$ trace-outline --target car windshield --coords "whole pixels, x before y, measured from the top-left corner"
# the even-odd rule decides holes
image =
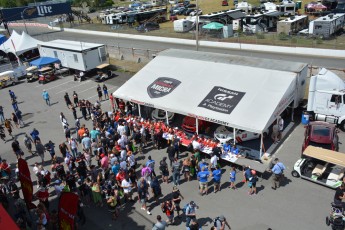
[[[322,126],[315,125],[317,126],[313,126],[312,131],[312,136],[315,136],[330,137],[331,131],[332,130],[328,127]]]

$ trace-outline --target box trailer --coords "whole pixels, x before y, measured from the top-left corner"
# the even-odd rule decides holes
[[[62,40],[55,40],[48,42],[43,42],[38,44],[40,56],[43,57],[53,57],[58,58],[61,62],[61,66],[72,69],[82,71],[88,71],[94,69],[99,65],[105,63],[107,60],[107,55],[104,43],[102,44],[90,43],[74,41]]]
[[[304,29],[308,28],[309,23],[308,16],[306,15],[302,15],[298,16],[292,16],[283,20],[279,21],[277,24],[277,32],[278,34],[282,33],[289,34],[287,35],[295,34]]]
[[[323,38],[329,38],[335,34],[336,33],[343,29],[344,25],[345,13],[340,13],[336,14],[329,14],[325,16],[318,18],[310,23],[309,28],[309,33],[311,36],[315,36]]]
[[[191,21],[192,20],[181,19],[179,20],[175,20],[174,23],[174,31],[177,32],[187,32],[191,30],[195,25],[195,22]]]

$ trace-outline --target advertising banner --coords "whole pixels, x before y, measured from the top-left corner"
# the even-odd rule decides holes
[[[47,17],[56,15],[65,14],[71,13],[71,7],[70,3],[59,3],[55,4],[40,5],[32,6],[19,7],[11,8],[7,8],[1,9],[1,10],[3,17],[3,21],[8,22],[13,21],[30,19],[42,17]]]
[[[24,199],[29,210],[30,209],[36,208],[36,206],[32,203],[33,193],[33,186],[31,178],[30,173],[27,162],[23,159],[19,158],[18,161],[19,176],[19,180],[21,184],[21,187]]]
[[[74,223],[78,208],[78,204],[79,198],[77,194],[70,192],[63,192],[60,197],[59,204],[58,212],[59,222],[59,229],[64,230],[71,230],[75,229],[75,225]]]

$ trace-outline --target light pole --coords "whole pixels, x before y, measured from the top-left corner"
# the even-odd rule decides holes
[[[200,50],[199,49],[199,13],[198,15],[199,11],[199,7],[198,0],[196,0],[196,37],[195,35],[196,41],[196,51]]]
[[[30,8],[25,8],[21,13],[21,17],[24,23],[25,28],[27,35],[28,33],[28,32],[26,24],[24,17],[24,14],[27,9],[28,9]]]

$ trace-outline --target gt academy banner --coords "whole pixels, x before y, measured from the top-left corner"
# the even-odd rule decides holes
[[[59,204],[58,212],[59,224],[59,229],[64,230],[71,230],[75,229],[75,225],[74,223],[78,208],[79,197],[77,194],[70,192],[63,192],[60,197]]]
[[[30,173],[27,162],[24,159],[20,158],[18,160],[19,180],[21,184],[21,188],[23,195],[25,201],[28,209],[32,209],[37,207],[32,203],[33,193],[33,186],[31,178]]]
[[[230,114],[235,108],[245,94],[244,92],[235,91],[233,90],[224,88],[219,86],[215,86],[201,102],[198,106],[198,107],[202,107],[213,111],[228,114]]]
[[[68,14],[72,12],[70,3],[65,2],[67,3],[48,4],[44,5],[28,6],[23,7],[7,8],[1,9],[2,17],[3,21],[8,22],[13,21],[30,19],[42,17],[47,17],[55,15],[66,14]]]
[[[164,77],[159,77],[161,78],[157,78],[154,82],[149,85],[147,89],[148,95],[152,98],[157,98],[165,96],[169,94],[176,88],[180,85],[181,81],[172,78]]]

